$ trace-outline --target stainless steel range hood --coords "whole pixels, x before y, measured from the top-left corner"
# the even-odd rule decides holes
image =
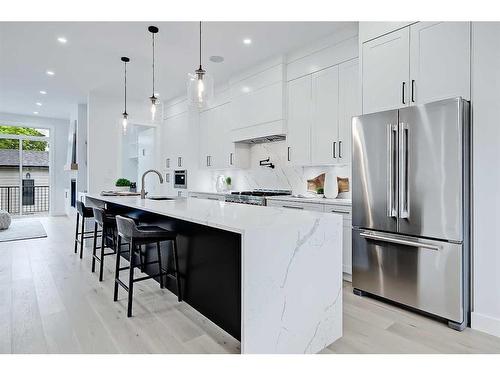
[[[249,139],[237,141],[236,143],[253,144],[269,143],[274,142],[282,141],[286,140],[286,136],[282,134],[280,135],[273,135],[265,136]]]

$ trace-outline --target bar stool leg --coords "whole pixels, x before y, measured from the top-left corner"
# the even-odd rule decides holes
[[[79,220],[79,216],[80,216],[77,212],[76,218],[76,222],[75,239],[74,251],[75,255],[77,253],[78,237]]]
[[[118,235],[117,248],[116,254],[115,273],[114,297],[114,301],[117,301],[118,297],[118,282],[120,270],[120,264],[121,250],[120,252],[121,246],[121,239],[120,235]]]
[[[177,290],[178,298],[178,302],[180,302],[183,300],[182,291],[180,280],[179,267],[177,249],[177,243],[175,238],[172,242],[173,248],[173,255],[174,259],[175,273]]]
[[[96,259],[95,259],[97,244],[97,237],[98,225],[96,221],[94,224],[93,247],[92,252],[92,266],[91,271],[94,272],[95,272],[95,265]]]
[[[109,230],[104,223],[102,229],[103,229],[102,233],[103,233],[101,244],[100,254],[99,271],[99,281],[102,282],[103,280],[103,276],[104,256],[104,252],[106,236],[104,234],[106,229],[108,232]]]
[[[82,217],[81,229],[80,246],[80,259],[82,259],[83,255],[84,240],[85,222],[85,217]]]
[[[134,274],[134,253],[132,250],[129,255],[130,255],[129,262],[129,274],[128,295],[128,300],[127,317],[131,317],[132,315],[133,290],[133,286],[134,280],[133,282]],[[132,240],[131,247],[133,249],[135,249],[135,242],[136,241]]]
[[[160,278],[160,288],[162,289],[164,288],[164,284],[163,271],[161,259],[161,251],[160,242],[157,242],[157,251],[158,263]]]

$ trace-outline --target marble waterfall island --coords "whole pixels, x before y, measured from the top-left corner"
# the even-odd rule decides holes
[[[342,336],[342,217],[336,214],[294,210],[285,208],[263,207],[192,198],[183,198],[163,201],[143,200],[137,197],[107,197],[89,194],[86,198],[87,204],[101,206],[119,212],[138,216],[141,221],[154,223],[179,232],[178,247],[185,303],[189,304],[240,341],[242,353],[317,353]],[[175,292],[174,284],[168,288]],[[170,249],[164,248],[167,257]]]

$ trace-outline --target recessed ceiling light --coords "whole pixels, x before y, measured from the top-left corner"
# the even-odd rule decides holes
[[[245,38],[244,40],[243,38],[243,43],[246,45],[250,45],[252,42],[253,41],[249,38]]]
[[[215,56],[210,56],[209,59],[211,62],[218,63],[222,63],[224,61],[224,57],[223,56],[213,55]]]
[[[33,114],[37,115],[39,112],[38,111],[34,111]]]
[[[52,71],[50,70],[47,70],[46,73],[47,75],[52,76],[56,74]]]
[[[59,37],[57,38],[58,42],[60,42],[61,44],[65,44],[67,43],[67,39],[64,37]]]
[[[43,95],[46,95],[48,93],[46,91],[42,90],[40,90],[39,93]]]
[[[36,102],[37,107],[38,106],[42,106],[42,103],[40,102]]]

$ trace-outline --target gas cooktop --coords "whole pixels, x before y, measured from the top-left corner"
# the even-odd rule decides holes
[[[226,195],[226,200],[227,202],[248,204],[265,206],[266,202],[265,197],[272,196],[278,196],[291,195],[292,192],[289,190],[275,190],[258,189],[250,191],[235,191],[230,194]]]

